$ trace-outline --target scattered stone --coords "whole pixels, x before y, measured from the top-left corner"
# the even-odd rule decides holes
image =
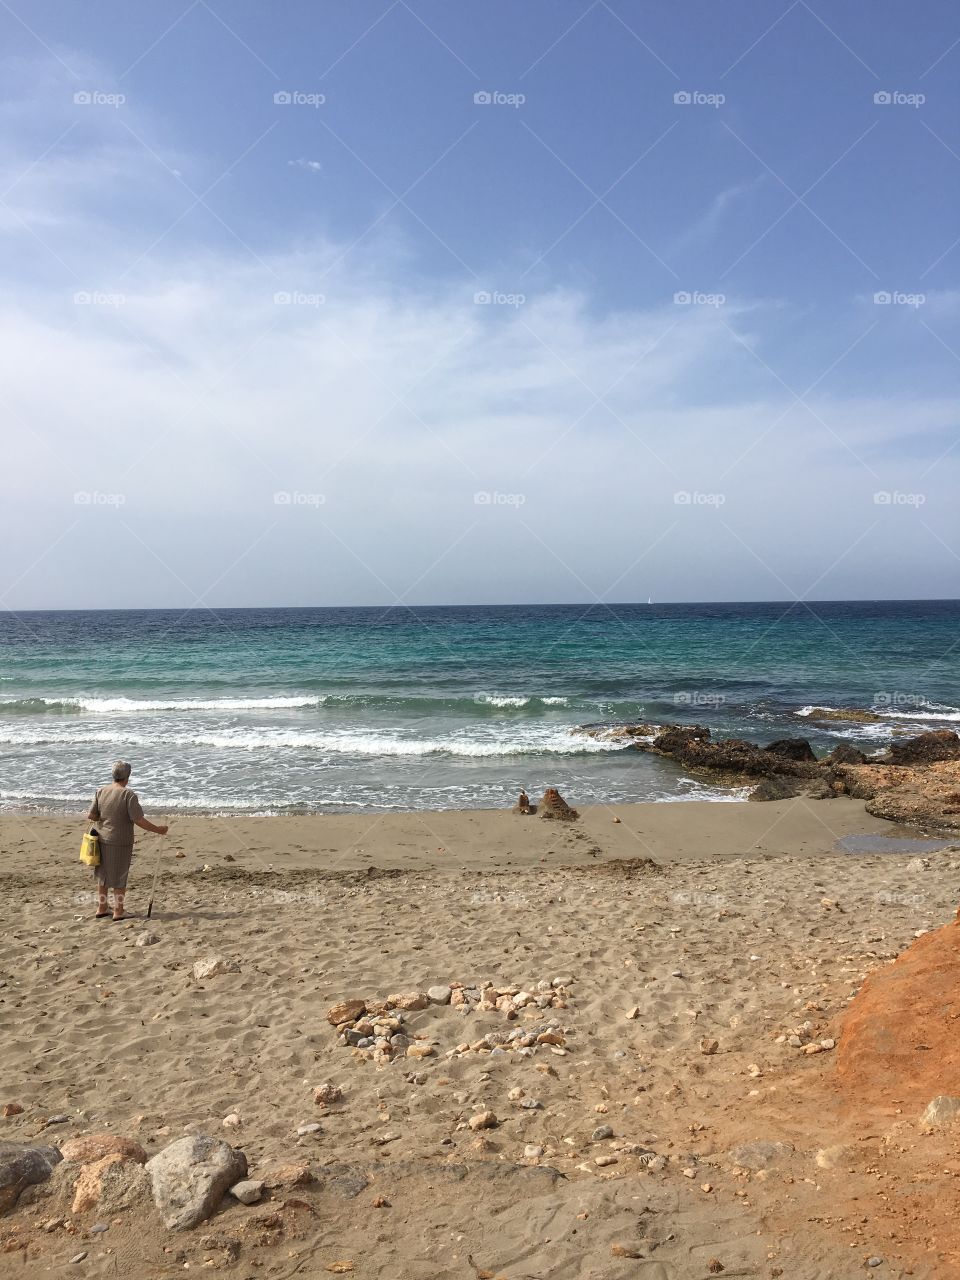
[[[544,1155],[544,1147],[534,1144],[527,1144],[524,1148],[523,1154],[525,1159],[532,1160],[538,1159]]]
[[[607,1125],[603,1125],[596,1128],[593,1132],[591,1136],[592,1141],[601,1141],[613,1138],[614,1132],[611,1126]]]
[[[390,1202],[384,1196],[378,1196],[372,1203],[372,1208],[388,1208],[392,1207]]]
[[[0,1214],[5,1213],[14,1207],[21,1193],[26,1187],[44,1182],[49,1178],[54,1168],[62,1159],[61,1152],[54,1147],[2,1141],[0,1145]]]
[[[543,1104],[539,1099],[531,1098],[525,1098],[520,1101],[521,1108],[532,1110],[536,1110],[543,1109]]]
[[[681,969],[676,969],[671,972],[671,976],[677,978],[683,978],[683,973]]]
[[[46,1126],[67,1123],[68,1123],[70,1119],[69,1115],[65,1113],[59,1113],[47,1118],[45,1122]]]
[[[109,1230],[109,1224],[103,1223],[93,1224],[88,1230],[92,1234],[103,1234]]]
[[[450,1003],[451,999],[452,991],[449,986],[439,985],[428,987],[426,995],[431,1003],[439,1005],[445,1005]]]
[[[469,1119],[468,1123],[470,1128],[475,1131],[483,1130],[497,1127],[499,1122],[493,1111],[487,1110],[476,1114]]]
[[[265,1185],[262,1180],[242,1180],[229,1188],[229,1193],[241,1203],[247,1205],[254,1204],[261,1199]]]
[[[701,1054],[708,1055],[713,1055],[717,1053],[719,1049],[719,1044],[717,1040],[706,1038],[701,1038],[699,1045]]]
[[[390,995],[387,1000],[387,1004],[404,1011],[415,1011],[427,1008],[430,1002],[426,992],[412,992],[398,995]]]
[[[712,1258],[708,1261],[707,1270],[712,1274],[721,1274],[725,1269],[724,1265],[718,1258]]]
[[[750,1077],[755,1079],[763,1077],[763,1072],[760,1066],[756,1063],[748,1064],[748,1073]]]
[[[269,1169],[263,1180],[266,1186],[272,1189],[287,1187],[307,1186],[314,1182],[314,1174],[309,1164],[287,1164],[273,1167]]]
[[[604,1167],[617,1164],[618,1162],[618,1157],[611,1155],[603,1155],[595,1158],[594,1163],[600,1167]]]
[[[820,1041],[820,1046],[823,1050],[828,1051],[835,1049],[836,1041],[832,1038],[825,1038]]]
[[[86,1251],[79,1252],[70,1259],[70,1264],[78,1264],[86,1259],[88,1255]]]
[[[156,944],[160,942],[160,936],[151,932],[145,932],[138,935],[135,939],[135,945],[139,947],[144,947]]]
[[[2,1111],[3,1118],[9,1118],[23,1113],[24,1109],[20,1104],[14,1103],[8,1103],[3,1106]]]
[[[206,958],[196,961],[193,967],[193,975],[195,980],[200,981],[230,973],[240,972],[240,966],[237,961],[221,956],[211,956]]]
[[[230,1113],[222,1120],[222,1127],[231,1129],[240,1128],[242,1123],[240,1116],[236,1113]]]
[[[625,1016],[627,1020],[637,1020],[640,1016],[640,1010],[639,1006],[633,1006],[626,1012]]]
[[[433,1046],[419,1043],[409,1045],[406,1051],[406,1056],[411,1058],[422,1059],[435,1056],[435,1050]]]
[[[866,1266],[870,1268],[876,1268],[882,1265],[883,1261],[881,1257],[873,1255],[867,1258],[866,1261]]]
[[[644,1257],[644,1250],[639,1246],[619,1242],[611,1244],[611,1252],[612,1256],[622,1258],[639,1259]]]
[[[222,1141],[200,1134],[177,1140],[147,1162],[146,1169],[151,1179],[154,1200],[166,1227],[171,1230],[184,1230],[197,1225],[211,1216],[228,1188],[244,1178],[247,1172],[247,1156]]]
[[[555,988],[563,988],[572,985],[574,982],[574,977],[567,975],[552,978],[552,986]]]
[[[921,1118],[921,1123],[930,1126],[944,1125],[955,1121],[960,1115],[960,1098],[946,1095],[939,1095],[929,1103]]]
[[[313,1097],[315,1105],[332,1105],[343,1100],[343,1091],[341,1087],[329,1081],[315,1088]],[[317,1124],[313,1130],[307,1126],[307,1131],[315,1131],[320,1128]]]
[[[328,1009],[326,1016],[328,1022],[335,1026],[355,1020],[366,1011],[366,1003],[362,998],[337,1002]]]

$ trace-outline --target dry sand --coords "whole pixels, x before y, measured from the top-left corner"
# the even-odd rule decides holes
[[[161,1276],[207,1266],[245,1276],[320,1276],[347,1260],[358,1277],[463,1278],[770,1276],[806,1280],[863,1276],[868,1257],[883,1260],[872,1274],[942,1278],[960,1274],[954,1181],[960,1170],[949,1134],[923,1135],[913,1108],[858,1107],[856,1087],[837,1078],[835,1050],[809,1054],[777,1039],[809,1020],[811,1042],[842,1035],[842,1013],[865,976],[897,955],[921,931],[950,921],[957,901],[958,854],[855,856],[834,851],[839,836],[898,833],[853,800],[732,805],[696,803],[587,809],[575,825],[497,812],[250,819],[178,818],[169,837],[152,921],[143,920],[156,838],[140,837],[126,923],[94,922],[88,874],[76,860],[81,822],[28,816],[0,819],[3,859],[0,948],[0,1100],[25,1109],[0,1123],[0,1139],[55,1141],[106,1130],[136,1138],[152,1154],[186,1131],[211,1133],[245,1149],[254,1178],[278,1165],[309,1164],[314,1182],[273,1190],[258,1207],[232,1203],[194,1232],[165,1232],[150,1204],[71,1215],[68,1179],[59,1173],[0,1222],[14,1275]],[[411,1027],[436,1054],[377,1067],[340,1045],[324,1014],[331,1003],[459,981],[529,988],[569,975],[567,1008],[548,1012],[566,1028],[565,1046],[542,1045],[533,1056],[447,1051],[525,1021],[438,1005],[410,1015]],[[239,962],[239,971],[196,982],[193,963],[214,954]],[[316,1107],[312,1089],[330,1080],[344,1089],[341,1104]],[[465,1122],[489,1108],[498,1126],[475,1134]],[[741,1143],[790,1144],[732,1156]],[[317,1121],[321,1131],[298,1138],[298,1126]],[[148,930],[157,944],[135,945]]]

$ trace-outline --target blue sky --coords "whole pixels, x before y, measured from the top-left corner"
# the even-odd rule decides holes
[[[955,596],[960,553],[955,499],[960,432],[960,240],[954,212],[960,195],[960,12],[946,4],[871,3],[486,3],[161,3],[148,7],[17,1],[0,7],[3,89],[0,161],[4,414],[9,442],[3,485],[3,607],[40,607],[568,600]],[[87,567],[115,563],[91,596]]]

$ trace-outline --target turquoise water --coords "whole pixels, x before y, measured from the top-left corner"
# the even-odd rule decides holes
[[[432,608],[50,612],[0,615],[0,807],[73,812],[109,774],[111,760],[120,756],[134,763],[134,783],[155,810],[274,812],[502,807],[520,790],[555,785],[573,802],[739,798],[688,778],[672,764],[634,751],[620,740],[585,736],[578,727],[636,722],[709,724],[717,734],[765,740],[800,734],[824,751],[844,737],[868,748],[884,744],[897,731],[959,725],[960,602]],[[817,725],[803,713],[812,706],[873,708],[885,718],[879,725]]]

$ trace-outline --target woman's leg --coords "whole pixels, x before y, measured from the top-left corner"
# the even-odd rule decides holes
[[[102,918],[110,914],[108,907],[107,894],[107,887],[105,883],[97,878],[95,881],[97,896],[96,918]]]
[[[119,920],[123,918],[124,914],[124,902],[126,889],[125,886],[121,888],[115,887],[112,888],[114,906],[113,915],[113,920]]]

